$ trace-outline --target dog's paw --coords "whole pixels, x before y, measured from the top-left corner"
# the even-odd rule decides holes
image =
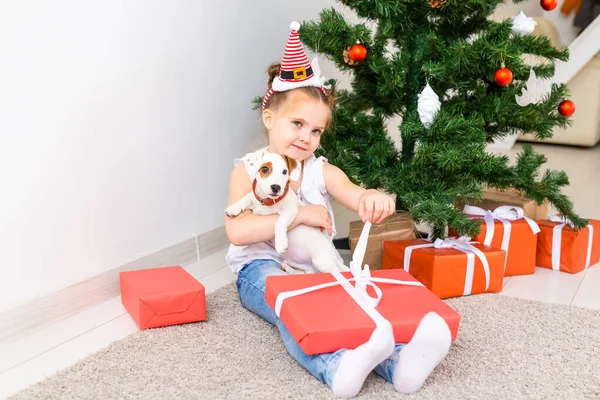
[[[286,272],[292,274],[298,273],[295,269],[288,265],[286,261],[282,261],[280,264],[281,269]]]
[[[275,240],[275,248],[278,253],[278,254],[282,254],[287,250],[288,246],[288,240],[287,236],[283,235],[285,236],[277,237]]]
[[[226,209],[225,211],[225,215],[229,217],[235,217],[239,215],[243,210],[242,211],[241,207],[237,206],[234,204]]]

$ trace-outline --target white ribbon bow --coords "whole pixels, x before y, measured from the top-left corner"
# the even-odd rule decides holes
[[[413,250],[420,248],[434,247],[437,248],[452,248],[464,252],[467,256],[467,268],[463,295],[470,295],[472,291],[472,286],[474,278],[475,256],[477,256],[480,260],[484,269],[486,282],[485,290],[488,291],[490,280],[490,275],[489,264],[485,255],[481,250],[471,244],[476,242],[470,241],[469,237],[464,236],[460,238],[438,239],[435,242],[409,246],[406,247],[404,255],[404,270],[409,272],[411,256]]]
[[[487,211],[479,207],[467,205],[463,209],[464,214],[483,216],[486,226],[486,235],[483,244],[490,247],[495,233],[495,219],[499,220],[504,225],[504,231],[501,245],[501,249],[506,252],[504,267],[504,271],[506,271],[506,264],[508,257],[509,245],[512,227],[509,221],[513,221],[523,219],[528,223],[534,235],[538,234],[540,231],[538,224],[530,218],[525,216],[522,208],[514,206],[499,206],[494,211],[488,210]]]
[[[568,225],[572,228],[574,228],[574,224],[568,217],[560,215],[550,215],[549,217],[548,215],[548,220],[554,222],[560,222],[561,224]]]
[[[561,252],[562,232],[563,228],[568,225],[572,228],[574,228],[574,223],[565,216],[552,215],[547,218],[553,222],[557,222],[561,223],[553,228],[552,251],[552,269],[555,270],[560,271],[560,260]],[[594,232],[593,225],[589,224],[587,227],[589,230],[588,244],[585,268],[589,268],[591,261],[591,256]]]
[[[353,278],[346,278],[339,272],[331,272],[336,281],[292,291],[282,292],[277,296],[275,304],[275,312],[279,318],[282,306],[284,301],[288,298],[308,293],[325,288],[334,286],[341,285],[345,290],[355,301],[374,321],[378,325],[387,320],[375,309],[383,296],[382,290],[374,282],[381,283],[425,287],[422,283],[415,281],[406,281],[393,279],[372,277],[369,267],[366,264],[362,270],[361,268],[366,250],[371,223],[366,222],[361,233],[360,237],[353,254],[353,258],[350,264],[350,268]],[[368,286],[372,287],[376,293],[376,297],[371,297],[367,291]],[[349,283],[355,282],[354,286]]]

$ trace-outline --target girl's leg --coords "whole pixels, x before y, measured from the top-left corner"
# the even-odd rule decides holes
[[[377,366],[375,372],[393,385],[398,392],[407,394],[415,392],[420,389],[426,379],[445,357],[449,350],[451,342],[451,333],[445,321],[437,313],[429,313],[424,317],[410,342],[406,345],[397,344],[392,355]]]
[[[313,355],[307,355],[296,342],[274,311],[266,302],[265,297],[266,277],[270,275],[282,275],[287,273],[281,270],[277,262],[270,260],[256,260],[243,268],[238,274],[237,287],[242,305],[278,327],[285,346],[292,357],[308,370],[311,374],[331,388],[335,394],[341,397],[352,397],[358,394],[368,374],[393,351],[393,333],[390,325],[383,326],[375,330],[368,342],[353,350],[342,349],[332,353]]]

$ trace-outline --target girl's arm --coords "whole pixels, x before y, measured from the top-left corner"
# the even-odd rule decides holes
[[[274,239],[274,226],[279,216],[278,214],[268,215],[259,215],[253,214],[251,210],[245,210],[236,217],[232,218],[225,216],[225,226],[227,235],[230,242],[237,246],[243,246],[266,241]],[[331,234],[331,223],[327,209],[321,206],[300,206],[298,214],[290,226],[288,227],[288,231],[302,223],[313,226],[317,226],[328,230]],[[251,191],[251,183],[243,164],[239,164],[233,171],[230,178],[230,182],[228,206],[236,202]]]
[[[393,199],[385,193],[371,189],[365,189],[352,183],[343,171],[337,167],[328,163],[324,163],[323,168],[324,179],[327,192],[348,209],[358,213],[363,222],[368,221],[376,223],[382,222],[385,218],[394,213],[395,209],[395,203]]]

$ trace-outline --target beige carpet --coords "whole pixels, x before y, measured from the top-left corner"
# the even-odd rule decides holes
[[[314,378],[288,355],[275,328],[242,307],[232,284],[208,296],[207,302],[209,321],[139,332],[117,342],[50,378],[22,392],[13,398],[21,399],[334,399],[328,387]],[[358,398],[371,399],[519,399],[600,399],[600,311],[514,299],[500,295],[479,295],[447,301],[464,316],[458,338],[446,359],[426,382],[421,391],[411,396],[403,396],[393,390],[393,386],[374,374],[369,377]]]

